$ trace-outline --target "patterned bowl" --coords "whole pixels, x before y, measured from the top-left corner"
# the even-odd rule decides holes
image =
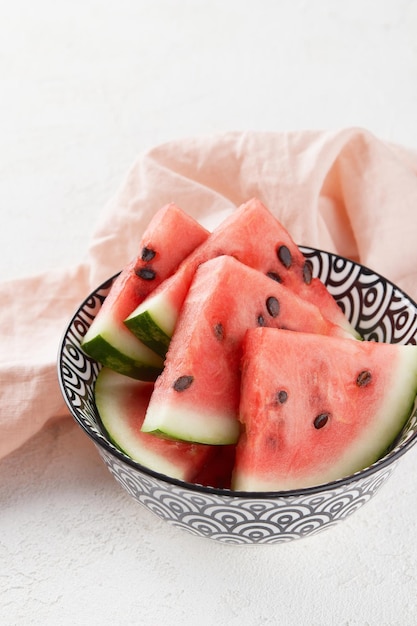
[[[134,461],[112,445],[103,430],[94,400],[94,384],[100,367],[98,363],[86,356],[80,347],[80,343],[106,296],[115,276],[100,286],[82,303],[65,332],[59,352],[58,372],[62,393],[75,420],[93,441],[112,475],[134,499],[170,524],[199,536],[230,544],[276,544],[313,535],[347,518],[375,495],[393,472],[400,458],[417,440],[417,408],[413,413],[400,436],[386,455],[371,466],[349,477],[319,486],[283,492],[251,493],[204,487],[170,478],[150,470]],[[353,324],[365,339],[395,343],[415,344],[417,340],[417,305],[397,287],[369,269],[339,256],[303,246],[302,251],[312,263],[314,275],[321,278]]]

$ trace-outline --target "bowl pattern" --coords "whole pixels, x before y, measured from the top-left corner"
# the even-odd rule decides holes
[[[398,439],[384,457],[371,466],[350,477],[315,487],[285,492],[267,493],[247,493],[216,489],[182,482],[154,472],[133,461],[106,439],[94,401],[94,385],[100,366],[81,351],[80,343],[106,296],[115,276],[96,289],[82,304],[67,328],[60,347],[58,371],[62,393],[75,420],[92,439],[108,469],[120,485],[138,502],[170,524],[202,537],[208,537],[223,543],[246,544],[270,544],[286,542],[315,534],[347,518],[375,495],[393,472],[399,459],[417,440],[417,410],[414,411]],[[417,343],[417,306],[400,289],[371,270],[337,255],[302,246],[302,251],[312,264],[314,275],[321,278],[353,324],[365,339],[395,343]]]
[[[208,537],[223,543],[238,544],[256,543],[269,544],[282,543],[295,539],[315,534],[348,517],[375,495],[394,470],[395,463],[365,478],[321,492],[312,491],[308,494],[253,497],[246,497],[203,492],[167,482],[161,487],[160,479],[130,471],[123,462],[99,447],[100,453],[108,468],[119,484],[142,505],[172,525],[199,536]]]

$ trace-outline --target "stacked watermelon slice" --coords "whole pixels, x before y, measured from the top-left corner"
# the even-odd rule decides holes
[[[96,404],[104,426],[113,442],[133,459],[155,471],[184,480],[217,487],[246,491],[278,490],[312,486],[349,475],[375,461],[399,433],[412,408],[417,391],[417,347],[362,341],[322,282],[313,276],[311,267],[285,228],[260,201],[254,198],[237,209],[210,234],[173,203],[158,211],[140,242],[140,254],[121,272],[83,341],[84,351],[104,365],[98,376],[95,391]]]

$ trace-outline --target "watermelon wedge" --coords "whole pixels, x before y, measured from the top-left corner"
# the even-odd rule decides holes
[[[99,372],[95,386],[95,401],[103,425],[111,441],[131,458],[150,469],[174,478],[187,481],[192,481],[196,475],[200,481],[207,475],[207,465],[217,452],[213,447],[179,442],[163,439],[141,432],[141,426],[153,387],[152,383],[135,380],[104,367]]]
[[[183,440],[218,445],[232,444],[237,441],[240,431],[238,419],[240,379],[239,368],[241,353],[241,343],[248,328],[264,325],[345,337],[345,330],[324,318],[317,307],[300,299],[295,293],[256,270],[245,265],[232,257],[225,255],[209,260],[198,267],[186,298],[166,357],[164,370],[156,382],[143,425],[141,430]],[[356,343],[352,336],[348,335],[351,342]]]
[[[126,266],[113,283],[111,289],[94,321],[83,339],[82,346],[86,353],[104,365],[120,373],[144,380],[154,380],[163,367],[163,360],[148,347],[142,343],[128,330],[123,321],[154,288],[175,271],[182,260],[208,237],[208,231],[175,204],[171,203],[160,209],[154,216],[141,239],[139,247],[139,255]]]
[[[235,490],[252,491],[278,491],[314,486],[345,477],[370,465],[389,447],[398,435],[410,414],[417,391],[417,346],[351,341],[339,338],[258,327],[247,332],[243,345],[240,416],[244,429],[237,446],[232,485]]]
[[[346,333],[358,337],[334,299],[321,282],[312,277],[311,266],[285,229],[266,207],[258,199],[252,199],[238,209],[213,231],[206,241],[183,261],[174,275],[164,282],[126,318],[125,324],[138,338],[164,358],[180,312],[197,267],[206,261],[221,255],[231,255],[243,263],[266,274],[275,281],[281,282],[296,292],[303,291],[303,298],[310,300],[320,308],[328,319],[343,328]]]

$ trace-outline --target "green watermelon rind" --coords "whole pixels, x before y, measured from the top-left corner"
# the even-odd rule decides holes
[[[127,356],[119,351],[102,336],[99,335],[90,341],[82,345],[83,350],[91,357],[105,366],[119,373],[139,380],[148,381],[154,381],[158,377],[162,370],[162,366],[158,367],[149,364]]]
[[[172,329],[163,330],[165,329],[159,320],[161,319],[161,314],[163,315],[166,329],[167,316],[162,313],[158,307],[148,308],[146,304],[146,308],[142,307],[143,311],[136,309],[124,322],[125,324],[134,335],[138,339],[163,358],[165,358],[172,336]],[[151,300],[152,296],[148,298]]]
[[[103,365],[129,377],[146,381],[155,381],[163,368],[163,360],[146,346],[138,341],[127,328],[121,327],[113,320],[111,314],[107,313],[97,326],[91,327],[82,340],[81,347],[85,353]],[[122,349],[115,348],[116,344]]]

